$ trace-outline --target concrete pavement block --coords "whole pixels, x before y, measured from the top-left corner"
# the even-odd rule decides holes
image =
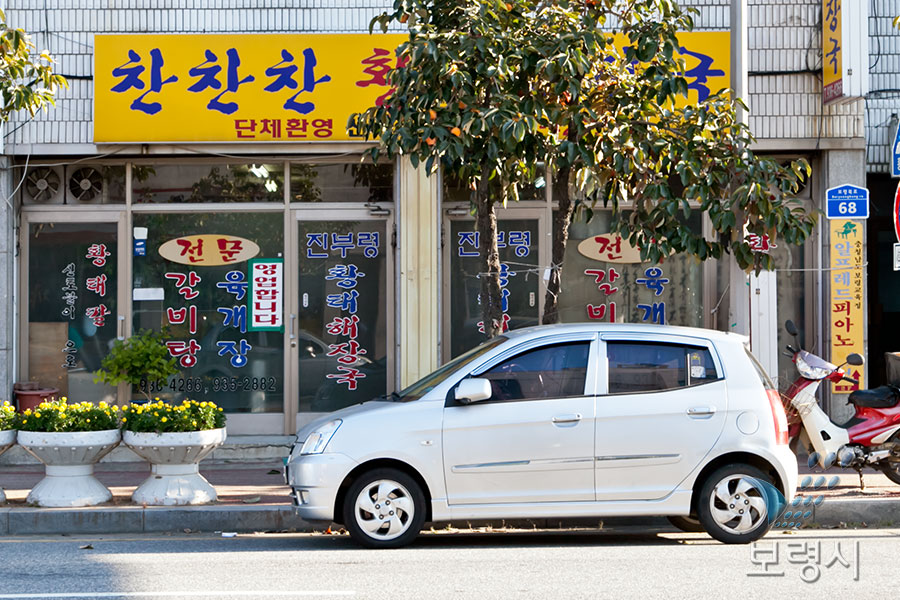
[[[8,512],[7,535],[75,533],[79,534],[116,533],[139,533],[143,531],[143,509],[139,507],[104,507],[100,508],[17,508]]]
[[[819,525],[828,526],[837,526],[841,523],[859,523],[863,522],[873,525],[890,522],[900,523],[900,498],[827,498],[813,510],[812,521]]]
[[[9,516],[10,508],[0,508],[0,535],[9,535]]]
[[[206,506],[166,507],[146,507],[144,515],[144,531],[149,532],[181,531],[185,529],[200,532],[222,531],[235,532],[270,531],[312,531],[315,527],[298,516],[292,507],[284,506]]]

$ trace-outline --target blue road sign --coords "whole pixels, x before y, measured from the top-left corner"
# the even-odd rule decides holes
[[[891,177],[900,177],[900,125],[899,123],[893,139],[891,155]]]
[[[867,219],[869,215],[869,191],[865,188],[849,184],[846,184],[831,188],[826,191],[826,218],[831,219]]]

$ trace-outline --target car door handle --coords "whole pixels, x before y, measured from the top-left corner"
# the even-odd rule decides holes
[[[553,417],[551,421],[555,424],[579,422],[583,417],[579,414],[566,414],[564,415],[558,415]]]
[[[715,407],[692,407],[687,410],[687,414],[692,417],[703,416],[708,416],[713,415],[716,411]]]

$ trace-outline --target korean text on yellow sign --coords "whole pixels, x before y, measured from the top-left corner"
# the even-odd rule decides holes
[[[397,66],[396,48],[407,38],[403,35],[367,34],[206,34],[132,35],[96,35],[95,40],[94,143],[191,142],[313,142],[358,140],[362,138],[346,127],[350,115],[381,103],[390,95],[389,72]],[[691,102],[699,101],[730,85],[730,48],[728,32],[694,32],[679,35]]]
[[[828,103],[843,97],[842,36],[842,0],[822,0],[823,79],[823,103]]]
[[[862,223],[856,220],[829,220],[831,229],[830,234],[831,243],[830,258],[830,301],[828,305],[828,316],[830,320],[831,338],[831,362],[838,365],[844,363],[848,355],[852,353],[864,354],[864,326],[863,233]],[[859,384],[852,384],[844,382],[833,384],[833,393],[845,393],[864,388],[863,371],[860,367],[846,366],[848,376],[859,380]]]

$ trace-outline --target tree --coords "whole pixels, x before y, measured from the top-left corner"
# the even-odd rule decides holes
[[[472,188],[483,263],[481,299],[487,336],[499,333],[501,318],[495,206],[517,198],[518,187],[533,177],[539,164],[545,165],[553,177],[552,193],[560,208],[554,220],[553,266],[543,321],[554,322],[562,264],[576,194],[590,210],[598,201],[614,211],[613,229],[641,250],[643,258],[660,263],[673,252],[685,252],[702,259],[732,253],[742,269],[772,268],[771,257],[751,249],[744,232],[780,237],[789,243],[801,243],[812,231],[813,221],[791,197],[799,179],[810,171],[802,160],[787,168],[750,152],[751,134],[736,117],[737,102],[726,92],[711,95],[697,106],[684,104],[690,92],[676,34],[693,28],[691,15],[672,0],[474,0],[464,3],[441,0],[395,0],[393,11],[374,18],[372,25],[406,24],[410,37],[398,50],[398,67],[390,74],[395,93],[383,103],[351,118],[355,127],[381,142],[370,154],[407,155],[430,173],[443,166]],[[690,231],[686,223],[692,201],[697,201],[713,222],[714,240]]]
[[[7,122],[13,112],[26,109],[33,117],[36,111],[54,103],[56,91],[60,87],[69,87],[64,77],[53,72],[53,60],[46,50],[37,55],[34,54],[35,47],[27,33],[21,29],[8,27],[5,14],[0,10],[0,69],[0,122]]]

